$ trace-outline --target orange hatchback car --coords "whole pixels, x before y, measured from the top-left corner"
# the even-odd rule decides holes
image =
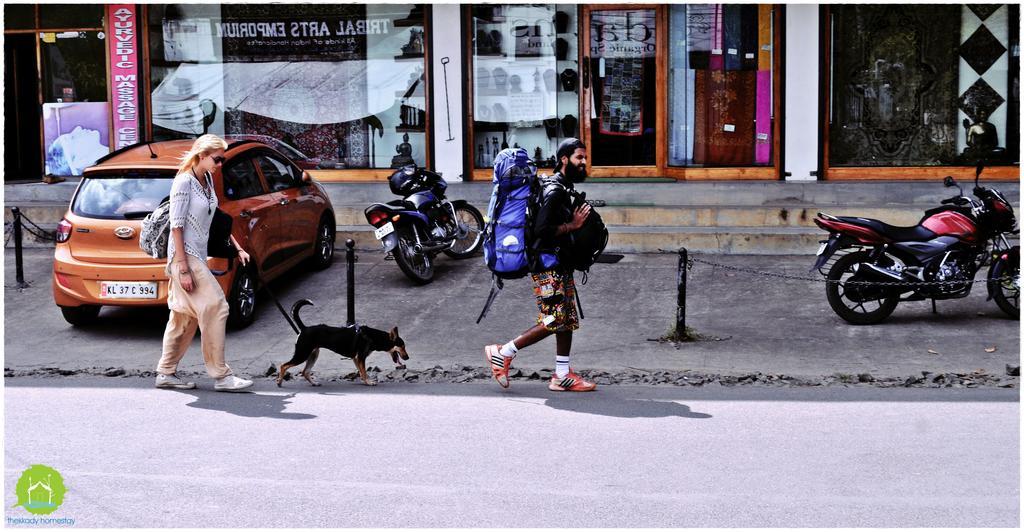
[[[141,143],[109,154],[87,169],[59,226],[54,261],[53,295],[66,321],[77,326],[95,321],[102,306],[166,306],[168,279],[165,273],[166,259],[154,259],[139,248],[140,221],[168,197],[181,156],[191,147],[192,140]],[[207,261],[226,294],[230,306],[229,325],[239,329],[252,323],[259,284],[271,281],[306,260],[316,269],[328,268],[334,258],[335,226],[333,207],[323,187],[286,157],[267,145],[253,140],[230,143],[222,167],[213,177],[221,209],[233,217],[232,234],[252,258],[247,268],[237,261],[211,258]]]

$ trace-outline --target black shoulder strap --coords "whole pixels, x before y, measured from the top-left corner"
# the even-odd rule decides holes
[[[492,275],[492,283],[490,291],[484,307],[476,321],[477,325],[485,317],[498,294],[503,287],[503,282],[501,278],[497,277],[497,275]]]
[[[581,320],[585,318],[583,311],[578,288],[574,290],[577,308],[578,313]]]

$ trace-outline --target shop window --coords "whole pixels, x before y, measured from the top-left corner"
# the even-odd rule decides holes
[[[102,28],[104,21],[104,4],[99,3],[67,4],[41,4],[39,6],[39,18],[40,28],[49,29]]]
[[[669,99],[668,165],[679,167],[769,166],[773,164],[774,55],[773,44],[774,21],[772,5],[734,4],[690,4],[670,6]]]
[[[554,166],[554,153],[561,139],[579,136],[579,111],[580,71],[578,60],[577,7],[565,4],[553,5],[476,5],[471,8],[473,126],[474,136],[471,148],[476,168],[490,168],[498,152],[505,147],[523,147],[541,168]]]
[[[109,151],[110,116],[107,95],[105,35],[97,31],[40,32],[40,51],[42,59],[43,97],[43,121],[46,176],[76,176]]]
[[[590,117],[591,159],[593,166],[650,166],[655,165],[657,101],[657,66],[656,62],[658,30],[657,11],[652,9],[608,10],[595,9],[589,13],[590,53],[588,57],[590,88],[593,109]]]
[[[3,7],[4,13],[4,19],[3,24],[5,30],[30,29],[35,29],[35,6],[31,4],[13,4],[5,3]]]
[[[835,5],[830,7],[831,43],[831,106],[829,134],[829,166],[924,166],[972,164],[980,153],[1004,146],[1007,154],[998,162],[1011,163],[1019,158],[1019,6],[995,4],[973,5]]]
[[[421,5],[296,4],[292,5],[210,5],[176,4],[150,6],[149,18],[153,129],[155,139],[188,138],[211,132],[233,139],[266,140],[267,136],[289,145],[287,152],[304,154],[303,167],[330,169],[392,168],[408,164],[426,165],[426,111],[424,14]]]

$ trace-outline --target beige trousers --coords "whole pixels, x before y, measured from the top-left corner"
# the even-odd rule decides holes
[[[175,374],[179,362],[184,356],[195,335],[197,328],[201,331],[201,343],[205,365],[209,375],[216,379],[233,374],[224,357],[226,324],[229,308],[222,289],[208,268],[206,262],[186,254],[194,285],[192,292],[185,292],[180,283],[180,268],[170,263],[167,270],[170,277],[168,300],[170,315],[163,339],[162,355],[157,368],[158,374]]]

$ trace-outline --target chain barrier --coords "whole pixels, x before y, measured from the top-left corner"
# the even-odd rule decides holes
[[[11,222],[5,222],[4,228],[5,238],[5,243],[4,247],[7,247],[13,235],[13,221]]]
[[[833,280],[814,277],[802,276],[768,272],[716,263],[689,256],[687,262],[687,271],[692,270],[694,263],[698,263],[717,268],[767,277],[830,284],[884,286],[912,286],[916,287],[927,286],[945,286],[1008,281],[1013,280],[1014,276],[1007,276],[991,279],[983,279],[968,281],[958,280],[950,281],[851,281]]]
[[[29,233],[36,237],[38,240],[50,242],[56,242],[56,231],[48,231],[42,228],[24,214],[22,210],[21,215],[22,220],[28,225],[23,225],[23,228]]]

